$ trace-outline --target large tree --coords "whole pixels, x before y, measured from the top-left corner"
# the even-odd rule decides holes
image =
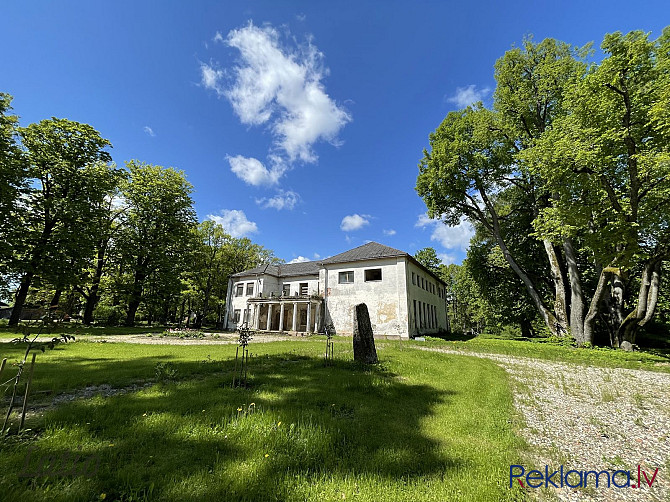
[[[14,248],[17,241],[21,238],[19,212],[20,193],[25,186],[27,176],[25,158],[18,144],[18,118],[14,115],[10,114],[12,97],[5,93],[0,93],[0,296],[5,296],[10,282],[11,270],[11,263],[14,257]]]
[[[99,216],[104,210],[105,198],[112,192],[117,181],[115,168],[108,164],[111,159],[105,148],[111,145],[92,126],[64,119],[51,118],[19,130],[27,158],[30,185],[25,189],[22,200],[21,224],[25,233],[21,242],[16,248],[16,269],[21,277],[9,323],[14,326],[19,322],[23,306],[34,278],[38,276],[47,281],[63,287],[75,279],[93,250]]]
[[[190,256],[191,232],[196,222],[191,194],[193,189],[181,170],[143,163],[134,160],[126,163],[128,178],[122,185],[121,193],[125,209],[122,220],[123,229],[118,235],[119,251],[122,257],[122,268],[130,275],[127,287],[127,304],[125,324],[131,327],[135,322],[135,316],[142,301],[150,298],[155,305],[157,297],[163,303],[179,293],[181,288],[180,274]]]
[[[601,62],[593,65],[587,75],[569,87],[564,104],[566,112],[527,155],[526,159],[535,174],[542,177],[555,197],[553,207],[542,209],[536,222],[537,234],[567,245],[566,256],[571,256],[570,243],[578,237],[590,251],[591,263],[578,264],[576,259],[568,261],[574,318],[570,325],[579,343],[593,342],[595,322],[600,319],[609,332],[611,345],[629,349],[635,341],[636,332],[651,320],[656,309],[662,265],[670,253],[670,110],[668,106],[670,78],[670,28],[666,28],[658,40],[653,41],[643,32],[607,34],[601,47],[606,56]],[[590,299],[581,284],[585,267],[594,267],[599,281]],[[586,306],[578,310],[575,305]]]

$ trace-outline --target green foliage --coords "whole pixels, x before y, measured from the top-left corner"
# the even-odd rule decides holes
[[[431,247],[426,247],[416,252],[414,256],[415,259],[433,273],[438,274],[440,269],[441,261],[437,256],[435,249]]]

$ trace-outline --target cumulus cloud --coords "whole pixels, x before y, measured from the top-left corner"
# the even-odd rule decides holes
[[[299,257],[295,258],[288,262],[288,264],[301,263],[312,261],[312,260],[303,256],[297,256]]]
[[[392,229],[387,229],[389,230],[384,229],[386,230],[383,230],[383,234],[387,236],[392,236],[396,234],[397,233],[396,230]]]
[[[152,128],[148,126],[144,126],[143,131],[147,134],[152,137],[154,137],[156,136]]]
[[[279,210],[285,209],[292,210],[301,198],[296,192],[280,190],[274,197],[256,199],[256,203],[265,208],[273,208]]]
[[[257,233],[258,229],[256,223],[248,220],[245,214],[242,210],[230,210],[224,209],[217,215],[211,214],[206,217],[211,220],[221,225],[229,235],[235,238],[245,237],[250,234]]]
[[[250,23],[244,27],[230,31],[226,37],[217,32],[213,39],[239,51],[238,62],[228,71],[220,70],[215,63],[200,63],[201,85],[229,99],[235,113],[243,124],[253,126],[266,125],[271,133],[273,142],[269,152],[270,171],[278,180],[295,162],[314,163],[319,159],[313,146],[322,140],[339,146],[338,133],[351,119],[349,113],[329,97],[322,81],[329,71],[323,65],[324,56],[309,40],[305,45],[288,47],[281,43],[279,31],[270,26],[259,27]]]
[[[343,218],[340,226],[341,230],[346,232],[351,231],[357,230],[369,224],[369,220],[370,216],[366,215],[352,214],[354,215],[348,215]]]
[[[447,101],[455,104],[459,108],[464,108],[484,99],[489,94],[491,89],[487,87],[478,90],[474,84],[464,87],[458,87],[455,94],[447,99]]]
[[[233,157],[229,156],[227,158],[233,173],[239,178],[246,183],[254,186],[269,185],[277,184],[279,179],[284,172],[284,168],[280,165],[274,165],[268,168],[258,159],[250,157],[249,158],[238,155]]]
[[[455,255],[446,253],[437,253],[437,254],[438,259],[445,265],[455,264],[457,259]]]
[[[419,216],[415,226],[422,228],[427,227],[433,229],[430,237],[431,241],[438,241],[444,248],[451,249],[459,249],[466,252],[471,239],[474,234],[474,228],[464,217],[457,226],[447,226],[441,220],[429,218],[425,213]]]

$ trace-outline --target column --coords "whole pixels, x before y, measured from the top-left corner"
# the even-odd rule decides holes
[[[321,318],[320,314],[321,304],[317,304],[316,306],[315,321],[315,331],[318,333],[320,330],[320,324]]]
[[[284,329],[284,323],[285,305],[283,301],[280,304],[280,312],[279,327],[279,331],[283,331]]]
[[[257,303],[254,306],[254,326],[256,329],[260,329],[260,307]]]
[[[270,332],[271,326],[272,303],[268,303],[268,310],[267,317],[266,330]]]
[[[297,315],[298,305],[295,301],[293,304],[293,310],[292,327],[292,331],[297,331]]]
[[[310,333],[311,331],[312,333],[311,324],[311,302],[307,302],[307,315],[306,332]]]

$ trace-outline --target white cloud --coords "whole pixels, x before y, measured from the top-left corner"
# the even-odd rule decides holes
[[[386,230],[383,230],[383,234],[387,236],[392,236],[396,234],[397,233],[396,230],[392,229],[387,229],[389,230],[384,229]]]
[[[370,215],[362,215],[355,214],[346,216],[342,219],[340,227],[342,231],[346,231],[345,232],[357,230],[369,224]]]
[[[299,256],[288,262],[288,264],[298,263],[302,263],[312,261],[310,259],[303,256]]]
[[[220,96],[224,94],[224,90],[221,81],[224,75],[223,71],[215,69],[214,67],[206,63],[200,63],[201,77],[201,84],[206,88],[215,91]]]
[[[454,103],[460,108],[464,108],[484,99],[490,92],[490,88],[486,87],[482,89],[477,90],[476,85],[473,84],[466,87],[458,87],[454,96],[447,98],[447,101]]]
[[[245,237],[250,234],[257,233],[258,229],[256,223],[248,220],[245,214],[242,210],[229,210],[225,209],[220,211],[220,215],[215,215],[211,214],[206,217],[211,220],[221,225],[229,235],[235,238]]]
[[[456,263],[457,259],[455,255],[446,253],[437,253],[437,256],[444,265],[448,265]]]
[[[292,210],[301,198],[296,192],[280,190],[274,197],[256,199],[256,203],[260,205],[264,208],[273,208],[279,210],[285,209]]]
[[[300,22],[304,22],[305,21],[307,17],[306,14],[302,13],[295,15],[296,19]]]
[[[216,33],[212,40],[215,42],[224,42],[224,38],[220,32],[218,31],[216,31]]]
[[[240,155],[233,157],[227,157],[231,170],[235,175],[246,183],[254,186],[267,185],[275,185],[286,170],[282,165],[274,165],[269,169],[261,162],[257,159],[253,158],[249,158]]]
[[[464,217],[457,226],[447,226],[441,220],[429,218],[425,213],[419,216],[415,226],[420,228],[427,227],[432,228],[431,241],[438,241],[444,248],[451,249],[459,249],[466,252],[471,239],[474,234],[474,228]]]
[[[149,136],[154,137],[156,136],[152,128],[148,126],[144,126],[143,131],[149,135]]]
[[[239,64],[233,68],[234,84],[223,92],[243,124],[252,125],[268,124],[274,136],[274,148],[291,163],[297,160],[311,163],[316,162],[317,156],[312,146],[321,139],[338,145],[337,136],[342,127],[351,120],[350,115],[329,97],[322,82],[328,71],[322,66],[323,54],[312,44],[293,50],[281,47],[277,30],[269,26],[260,28],[250,24],[245,27],[229,32],[226,41],[229,46],[240,50]],[[202,65],[203,86],[219,91],[222,73],[207,65]]]

